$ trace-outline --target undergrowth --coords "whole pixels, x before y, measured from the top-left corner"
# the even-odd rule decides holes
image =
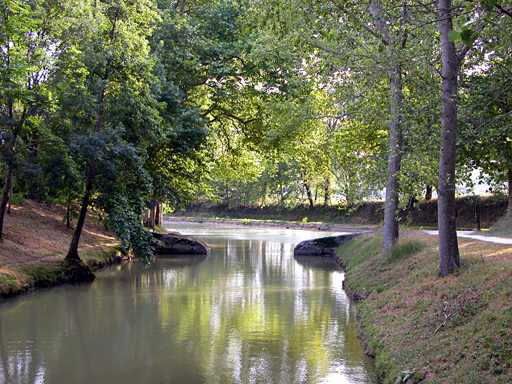
[[[512,257],[502,258],[490,257],[491,252],[479,251],[481,244],[465,240],[461,242],[461,254],[462,264],[457,274],[442,278],[438,277],[438,256],[435,238],[423,236],[401,241],[392,251],[385,255],[381,252],[382,236],[374,235],[364,235],[353,240],[339,249],[338,257],[346,267],[345,287],[352,296],[359,300],[357,304],[361,339],[369,354],[375,357],[376,367],[384,383],[512,383]],[[504,246],[495,252],[497,246],[493,245],[493,255],[512,251]]]

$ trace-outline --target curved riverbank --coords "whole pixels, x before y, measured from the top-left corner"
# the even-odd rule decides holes
[[[437,239],[420,231],[403,232],[402,240],[387,256],[381,253],[382,237],[378,234],[361,235],[338,249],[338,260],[346,269],[345,289],[357,302],[360,336],[368,354],[375,357],[375,362],[383,383],[499,383],[512,382],[512,249],[510,245],[485,242],[469,239],[459,239],[462,265],[458,273],[444,278],[438,278]]]

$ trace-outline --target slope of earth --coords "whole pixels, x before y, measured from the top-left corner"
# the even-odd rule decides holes
[[[358,302],[359,332],[369,354],[375,356],[376,366],[384,383],[512,383],[512,244],[497,244],[470,239],[460,238],[461,266],[457,273],[444,278],[438,278],[438,258],[437,237],[428,235],[420,231],[407,231],[397,246],[385,256],[382,252],[382,235],[362,235],[339,249],[338,257],[346,268],[345,288]]]
[[[63,262],[71,240],[73,230],[62,223],[65,212],[64,208],[58,205],[48,206],[27,199],[21,206],[12,206],[10,214],[5,215],[3,234],[0,244],[0,296],[5,297],[36,286],[48,285],[60,280],[63,276]],[[80,242],[79,253],[83,261],[91,266],[101,265],[111,261],[119,244],[113,233],[107,232],[96,214],[89,212]]]

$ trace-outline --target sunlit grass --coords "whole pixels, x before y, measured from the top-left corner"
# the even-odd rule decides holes
[[[376,356],[376,365],[386,383],[402,382],[408,376],[407,383],[507,383],[512,381],[512,250],[510,246],[461,239],[460,246],[462,264],[458,272],[445,278],[438,278],[438,254],[436,237],[415,233],[410,236],[406,234],[399,244],[387,256],[381,253],[382,236],[366,235],[356,239],[340,249],[339,257],[347,266],[345,288],[356,297],[365,299],[357,304],[363,341],[371,354]]]

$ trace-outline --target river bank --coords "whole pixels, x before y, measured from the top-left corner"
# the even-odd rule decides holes
[[[0,297],[7,297],[36,287],[54,285],[69,280],[68,269],[64,263],[64,259],[70,243],[73,229],[66,227],[63,221],[65,212],[64,208],[58,205],[47,206],[27,199],[22,205],[11,207],[11,213],[6,215],[4,223],[3,238],[0,244]],[[119,243],[114,234],[106,231],[97,214],[93,212],[88,215],[80,243],[79,251],[82,261],[94,269],[104,265],[121,262],[123,258],[118,251]]]
[[[342,225],[317,223],[285,221],[267,220],[232,219],[222,218],[188,217],[184,217],[168,215],[164,220],[169,223],[175,222],[179,223],[184,222],[219,225],[233,226],[241,225],[255,227],[271,227],[291,229],[317,230],[320,231],[335,231],[362,232],[381,231],[380,227],[375,225],[371,226]]]
[[[190,204],[184,211],[177,210],[168,215],[175,218],[186,217],[201,218],[205,220],[214,219],[254,221],[290,222],[310,224],[315,222],[332,225],[349,226],[381,226],[384,218],[384,201],[365,201],[357,204],[317,205],[313,207],[301,205],[290,207],[275,205],[232,206],[228,204],[207,202]],[[486,229],[494,225],[497,220],[504,215],[507,209],[507,197],[500,195],[491,195],[489,196],[465,196],[456,198],[457,225],[459,229],[473,230],[478,228],[476,220],[478,216],[479,228]],[[399,214],[401,224],[411,227],[437,228],[437,200],[418,202],[412,199],[407,206],[400,209]]]
[[[403,235],[399,245],[386,256],[381,253],[382,236],[378,234],[362,235],[338,250],[338,258],[346,270],[345,289],[357,302],[360,337],[368,354],[375,357],[375,363],[383,383],[512,383],[512,245],[483,242],[473,239],[459,239],[462,265],[458,273],[444,278],[438,278],[437,238],[420,231],[406,231]]]

